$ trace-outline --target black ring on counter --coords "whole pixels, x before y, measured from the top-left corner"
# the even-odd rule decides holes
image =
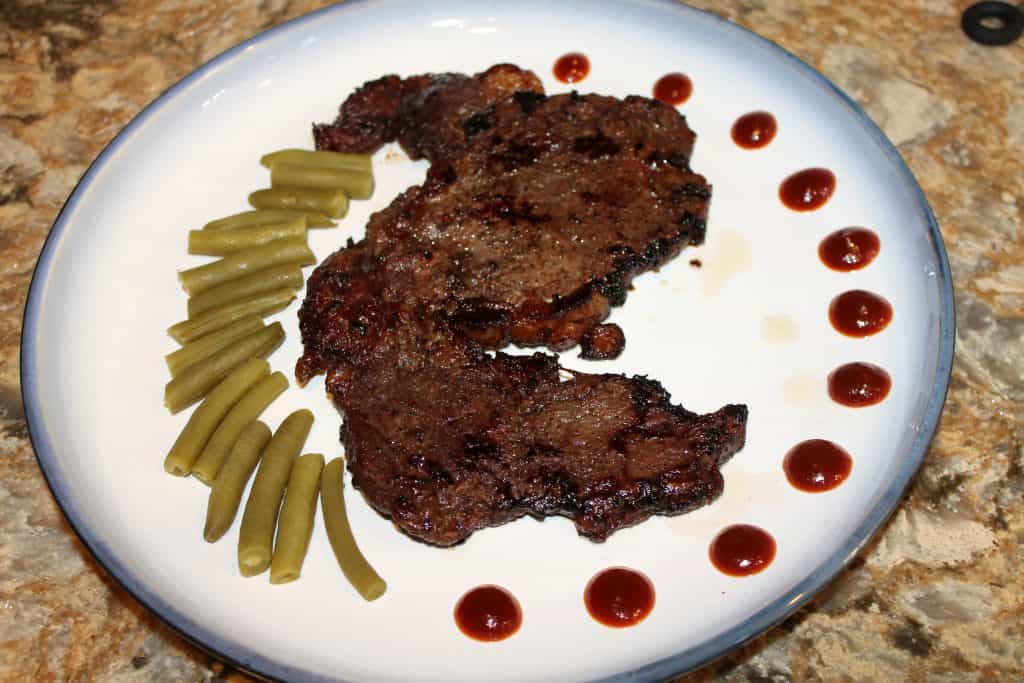
[[[1007,45],[1017,40],[1024,31],[1024,11],[1006,2],[992,1],[983,1],[970,6],[962,15],[962,29],[967,36],[976,42],[984,45],[995,46]],[[997,28],[992,28],[984,24],[984,20],[995,20],[1001,25]]]

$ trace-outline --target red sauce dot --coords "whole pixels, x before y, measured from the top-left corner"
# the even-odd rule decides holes
[[[832,195],[836,186],[836,177],[830,170],[822,168],[810,168],[795,173],[784,180],[779,189],[779,196],[785,206],[795,211],[810,211],[818,209],[825,204]]]
[[[734,124],[731,131],[732,138],[737,145],[746,149],[756,149],[766,147],[774,138],[777,131],[777,122],[773,115],[764,111],[754,111],[739,117]]]
[[[560,81],[564,83],[575,83],[581,81],[589,74],[590,66],[589,60],[583,53],[568,53],[559,58],[555,63],[553,70],[554,76]]]
[[[834,270],[845,272],[857,270],[865,267],[872,262],[880,250],[880,241],[877,235],[873,232],[864,228],[854,227],[846,227],[830,234],[820,243],[818,252],[821,260],[828,267]]]
[[[681,73],[670,73],[660,78],[656,83],[653,89],[653,97],[658,100],[673,107],[681,104],[688,100],[692,93],[693,88],[691,80],[685,75]]]
[[[892,306],[886,299],[869,291],[856,289],[839,294],[831,302],[829,308],[829,319],[834,328],[844,335],[861,338],[875,334],[885,329],[891,321],[893,316]]]
[[[474,639],[487,642],[504,640],[518,631],[522,621],[522,613],[519,603],[511,593],[499,586],[487,585],[472,589],[461,597],[455,607],[454,615],[457,626],[466,635]]]
[[[783,469],[791,485],[800,490],[813,493],[828,491],[837,487],[847,479],[852,469],[852,458],[846,451],[831,441],[820,439],[812,439],[801,442],[789,450],[783,460]]]
[[[728,575],[739,577],[748,576],[764,570],[774,559],[776,552],[776,543],[771,535],[759,527],[746,524],[738,524],[727,527],[716,536],[710,545],[709,554],[712,564],[720,571]]]
[[[849,407],[864,407],[877,404],[885,399],[891,388],[891,378],[885,370],[873,364],[862,362],[851,362],[838,367],[828,375],[828,389],[830,397],[836,402]]]
[[[587,585],[584,594],[584,601],[588,611],[595,620],[607,626],[617,628],[632,626],[640,622],[648,616],[654,607],[655,593],[653,583],[642,573],[624,567],[615,567],[603,571],[594,576]]]

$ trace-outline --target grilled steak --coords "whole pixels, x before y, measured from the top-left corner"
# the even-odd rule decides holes
[[[577,374],[563,382],[556,357],[540,353],[529,356],[490,355],[450,323],[443,310],[386,298],[385,270],[367,268],[366,244],[360,243],[337,252],[314,272],[302,313],[304,339],[326,340],[337,351],[328,369],[327,390],[345,415],[342,437],[354,482],[371,504],[411,536],[442,546],[460,542],[476,529],[524,516],[565,515],[573,518],[580,533],[595,540],[656,513],[676,514],[694,509],[716,498],[723,488],[718,466],[744,444],[746,407],[729,405],[710,415],[696,415],[669,403],[668,394],[655,382],[642,378]],[[311,311],[326,311],[331,315],[315,316],[315,332],[309,324]]]
[[[372,217],[367,229],[369,252],[389,273],[389,287],[396,295],[443,303],[466,334],[489,347],[542,345],[562,351],[578,343],[587,330],[607,318],[611,306],[623,304],[631,278],[676,256],[683,246],[703,242],[710,186],[687,165],[695,136],[675,109],[647,98],[562,95],[547,97],[532,90],[510,94],[508,87],[532,87],[536,78],[506,64],[472,78],[453,75],[382,78],[363,87],[344,103],[336,124],[316,127],[319,147],[341,151],[373,149],[396,136],[411,155],[428,157],[432,164],[425,184],[409,189],[388,208]],[[356,134],[369,130],[362,145]]]
[[[585,357],[613,357],[621,351],[624,336],[617,326],[601,325],[611,305],[622,304],[631,277],[676,255],[685,244],[702,241],[710,187],[687,166],[694,136],[675,110],[647,99],[568,95],[545,97],[534,75],[503,64],[476,76],[386,77],[365,85],[344,103],[336,123],[314,128],[318,147],[344,151],[371,151],[396,138],[410,154],[432,161],[425,183],[409,189],[369,221],[366,238],[331,255],[311,276],[299,318],[305,349],[296,371],[299,382],[326,371],[328,392],[344,415],[342,437],[354,483],[373,506],[411,536],[440,546],[460,542],[477,529],[524,516],[566,515],[574,520],[580,533],[596,541],[656,513],[677,514],[708,503],[722,492],[719,465],[744,445],[746,407],[728,406],[704,416],[673,405],[659,383],[644,378],[573,373],[561,378],[556,356],[540,353],[525,357],[486,352],[512,342],[563,350],[582,340]]]

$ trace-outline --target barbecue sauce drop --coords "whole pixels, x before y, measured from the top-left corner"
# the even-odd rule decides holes
[[[614,567],[603,571],[594,576],[587,585],[584,594],[584,600],[587,610],[594,619],[605,626],[620,628],[632,626],[640,622],[648,616],[652,610],[655,602],[655,593],[653,584],[646,576],[637,571],[621,567]]]
[[[516,598],[506,590],[497,586],[487,585],[475,588],[463,595],[455,606],[454,615],[457,626],[466,635],[476,640],[490,642],[504,640],[518,631],[522,621],[522,611]]]
[[[560,81],[564,83],[575,83],[583,80],[589,74],[590,68],[589,60],[583,53],[568,53],[559,58],[555,63],[553,70],[554,76]]]
[[[802,491],[814,493],[828,491],[837,487],[847,479],[852,469],[852,458],[846,451],[831,441],[820,439],[811,439],[799,443],[788,451],[783,461],[783,469],[791,485]]]
[[[822,168],[809,168],[793,174],[785,179],[780,186],[779,191],[780,198],[784,205],[795,211],[813,211],[824,205],[832,195],[836,187],[836,177],[830,170]]]
[[[720,571],[730,576],[741,577],[752,575],[765,569],[774,559],[776,552],[776,543],[771,535],[759,527],[746,524],[738,524],[727,527],[718,534],[712,542],[709,549],[709,556],[713,565]]]
[[[660,78],[653,87],[653,97],[658,100],[671,106],[677,106],[688,100],[692,93],[693,88],[692,82],[685,74],[679,73],[670,73]]]
[[[737,119],[731,130],[731,137],[737,145],[745,149],[758,149],[767,146],[775,137],[777,130],[777,122],[773,115],[764,111],[755,111],[744,115]]]
[[[854,227],[847,227],[834,232],[829,235],[820,243],[818,252],[821,260],[827,267],[836,271],[847,272],[861,269],[870,264],[880,251],[880,241],[877,235],[873,232],[864,228]]]
[[[851,337],[865,337],[878,333],[887,327],[893,316],[893,308],[886,299],[869,291],[857,289],[838,294],[831,302],[829,308],[829,318],[832,325],[838,332]]]
[[[828,375],[828,391],[831,398],[836,402],[849,407],[865,407],[880,403],[889,393],[892,383],[889,374],[882,368],[872,364],[863,362],[851,362],[838,367]]]

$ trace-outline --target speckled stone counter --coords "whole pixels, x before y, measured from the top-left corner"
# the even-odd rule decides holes
[[[920,181],[941,223],[955,278],[958,326],[956,359],[949,396],[937,436],[911,491],[883,532],[852,566],[806,608],[741,650],[680,681],[895,680],[943,682],[1024,680],[1024,272],[1024,41],[1006,48],[985,48],[969,42],[959,31],[959,15],[969,1],[917,0],[837,3],[778,0],[734,0],[699,3],[779,43],[804,58],[856,98],[894,141]],[[240,677],[179,638],[118,587],[77,541],[46,488],[30,446],[20,400],[18,357],[22,309],[34,263],[52,221],[84,169],[125,123],[162,90],[217,53],[268,27],[324,4],[310,1],[104,0],[0,0],[0,680],[194,681]]]

